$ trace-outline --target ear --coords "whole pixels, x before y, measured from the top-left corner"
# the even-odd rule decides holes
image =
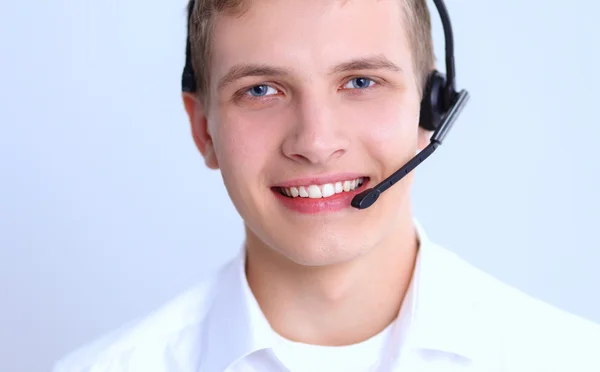
[[[418,151],[422,151],[427,145],[429,145],[433,132],[425,129],[420,126],[419,125],[418,132]]]
[[[185,109],[188,115],[191,127],[193,139],[198,149],[204,158],[206,165],[211,169],[218,169],[219,167],[214,148],[213,141],[208,129],[206,111],[201,101],[197,95],[193,93],[183,92],[182,97]]]

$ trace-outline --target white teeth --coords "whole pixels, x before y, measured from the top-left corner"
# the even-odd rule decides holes
[[[318,186],[314,185],[310,185],[308,189],[308,194],[310,198],[321,198],[322,196],[321,190]]]
[[[291,189],[290,187],[290,192],[292,197],[296,197],[299,196],[299,191],[296,187],[292,187]]]
[[[309,197],[309,195],[304,186],[300,186],[302,187],[299,187],[299,196],[302,197]]]
[[[300,186],[298,187],[281,188],[282,194],[292,198],[298,197],[309,198],[326,198],[339,193],[351,191],[359,187],[363,184],[364,180],[363,178],[358,178],[358,179],[343,181],[321,185]]]
[[[321,187],[322,198],[323,197],[325,198],[335,194],[335,189],[333,184],[326,184]]]

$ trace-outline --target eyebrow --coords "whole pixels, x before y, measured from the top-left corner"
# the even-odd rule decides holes
[[[262,64],[239,64],[234,66],[219,80],[218,87],[219,90],[241,78],[253,76],[287,76],[291,75],[291,71],[285,68]],[[345,72],[360,70],[387,70],[393,72],[403,72],[402,68],[391,61],[383,55],[377,55],[373,56],[356,58],[336,65],[330,70],[329,75],[333,75]]]
[[[290,71],[286,69],[262,64],[239,64],[232,67],[220,80],[218,84],[218,88],[219,90],[239,79],[251,76],[270,76],[279,75],[281,76],[290,75]]]
[[[383,55],[376,55],[374,56],[357,58],[340,64],[333,67],[330,73],[331,75],[355,70],[388,70],[392,72],[402,72],[402,68],[401,68]]]

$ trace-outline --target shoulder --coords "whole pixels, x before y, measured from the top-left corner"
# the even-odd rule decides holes
[[[464,289],[473,300],[475,318],[481,334],[481,350],[487,357],[495,359],[498,364],[507,367],[501,370],[519,371],[534,370],[554,371],[573,370],[600,370],[600,325],[536,298],[518,289],[479,269],[455,254],[440,247],[443,257],[450,262],[461,283],[465,285]]]
[[[223,267],[148,315],[123,326],[81,347],[67,355],[54,365],[53,372],[84,372],[167,371],[174,367],[164,363],[172,363],[178,366],[177,370],[186,371],[185,362],[194,358],[193,353],[199,353],[201,340],[199,333],[216,291],[218,283],[225,273],[225,267]]]

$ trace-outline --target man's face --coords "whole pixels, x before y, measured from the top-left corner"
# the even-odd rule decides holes
[[[210,76],[209,107],[193,119],[194,136],[209,166],[220,169],[229,195],[246,224],[249,242],[280,253],[295,262],[306,265],[324,265],[351,259],[380,244],[392,241],[398,221],[410,214],[409,195],[410,175],[383,195],[371,208],[361,211],[350,206],[350,201],[355,194],[382,181],[412,157],[424,139],[418,128],[420,98],[400,0],[380,0],[325,1],[321,0],[253,0],[243,16],[221,15],[217,17],[213,37]]]

